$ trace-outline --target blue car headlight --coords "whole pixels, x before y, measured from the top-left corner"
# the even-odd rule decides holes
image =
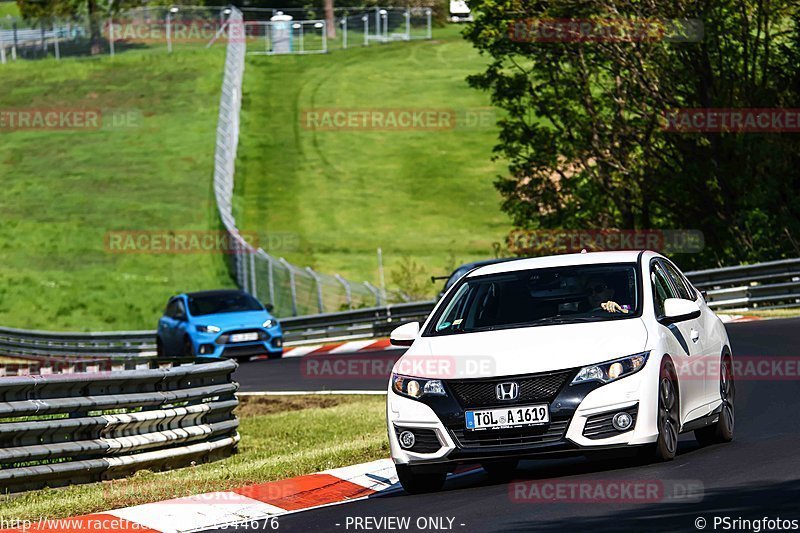
[[[583,367],[574,378],[571,384],[575,384],[589,382],[599,382],[604,384],[637,372],[644,367],[650,352],[648,351],[594,365]]]
[[[218,327],[214,325],[196,325],[196,328],[198,332],[205,333],[217,333],[221,331],[221,328]]]
[[[392,387],[395,392],[399,394],[417,399],[423,396],[446,396],[447,394],[444,388],[442,381],[438,379],[428,379],[405,376],[393,373],[391,379]]]

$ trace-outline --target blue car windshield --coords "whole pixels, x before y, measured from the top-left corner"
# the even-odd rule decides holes
[[[515,271],[469,278],[452,292],[443,304],[426,332],[426,337],[540,325],[602,321],[629,318],[640,313],[640,304],[636,268],[634,264],[602,264]]]
[[[256,299],[249,295],[242,293],[231,293],[229,294],[222,294],[202,296],[189,297],[189,309],[192,316],[199,316],[213,314],[238,312],[247,311],[259,311],[264,309]]]

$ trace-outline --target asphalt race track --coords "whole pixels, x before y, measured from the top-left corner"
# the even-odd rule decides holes
[[[256,360],[242,364],[234,375],[234,379],[240,384],[240,392],[288,391],[355,390],[385,391],[388,383],[388,376],[394,363],[405,350],[401,349],[385,350],[347,354],[328,354],[293,357],[275,360]]]
[[[691,433],[682,435],[678,455],[672,462],[655,464],[622,458],[600,459],[568,458],[522,462],[513,482],[491,482],[482,470],[449,480],[441,493],[413,496],[397,489],[370,499],[280,517],[281,532],[342,531],[546,531],[766,531],[775,528],[775,523],[738,524],[733,520],[799,520],[800,516],[800,388],[797,366],[786,362],[800,357],[800,319],[784,319],[727,325],[735,358],[763,358],[794,371],[794,377],[776,378],[774,374],[757,378],[736,377],[736,424],[734,442],[700,449]],[[620,486],[637,482],[648,486],[670,487],[655,497],[624,501],[576,501],[558,497],[557,501],[525,497],[521,501],[512,497],[518,487],[580,484],[591,487]],[[371,520],[410,518],[409,528],[397,529],[394,522],[377,523]],[[433,527],[423,519],[445,516],[444,527]],[[286,369],[275,373],[288,380],[296,370]],[[790,522],[783,522],[781,530],[793,529]],[[274,368],[296,364],[286,361]],[[673,501],[665,501],[669,491]],[[273,368],[272,361],[262,366]],[[673,489],[688,488],[688,493]]]

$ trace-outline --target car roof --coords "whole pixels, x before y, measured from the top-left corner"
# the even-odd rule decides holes
[[[222,296],[238,294],[243,294],[243,291],[235,289],[217,289],[219,290],[214,290],[198,291],[189,293],[185,293],[188,297],[192,298],[201,297],[207,297]]]
[[[566,266],[611,263],[633,263],[637,261],[640,254],[644,253],[647,258],[660,255],[651,251],[634,250],[630,251],[610,251],[579,253],[547,256],[522,259],[515,261],[492,264],[477,268],[468,274],[469,277],[533,269]]]

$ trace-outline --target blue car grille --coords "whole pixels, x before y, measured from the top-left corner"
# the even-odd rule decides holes
[[[227,331],[221,335],[215,340],[216,344],[221,345],[228,344],[230,336],[234,334],[247,333],[258,333],[258,339],[254,341],[245,341],[248,342],[261,342],[270,340],[270,335],[263,330],[257,329],[243,329],[241,330],[237,330]],[[236,344],[241,344],[239,343],[233,343]]]

